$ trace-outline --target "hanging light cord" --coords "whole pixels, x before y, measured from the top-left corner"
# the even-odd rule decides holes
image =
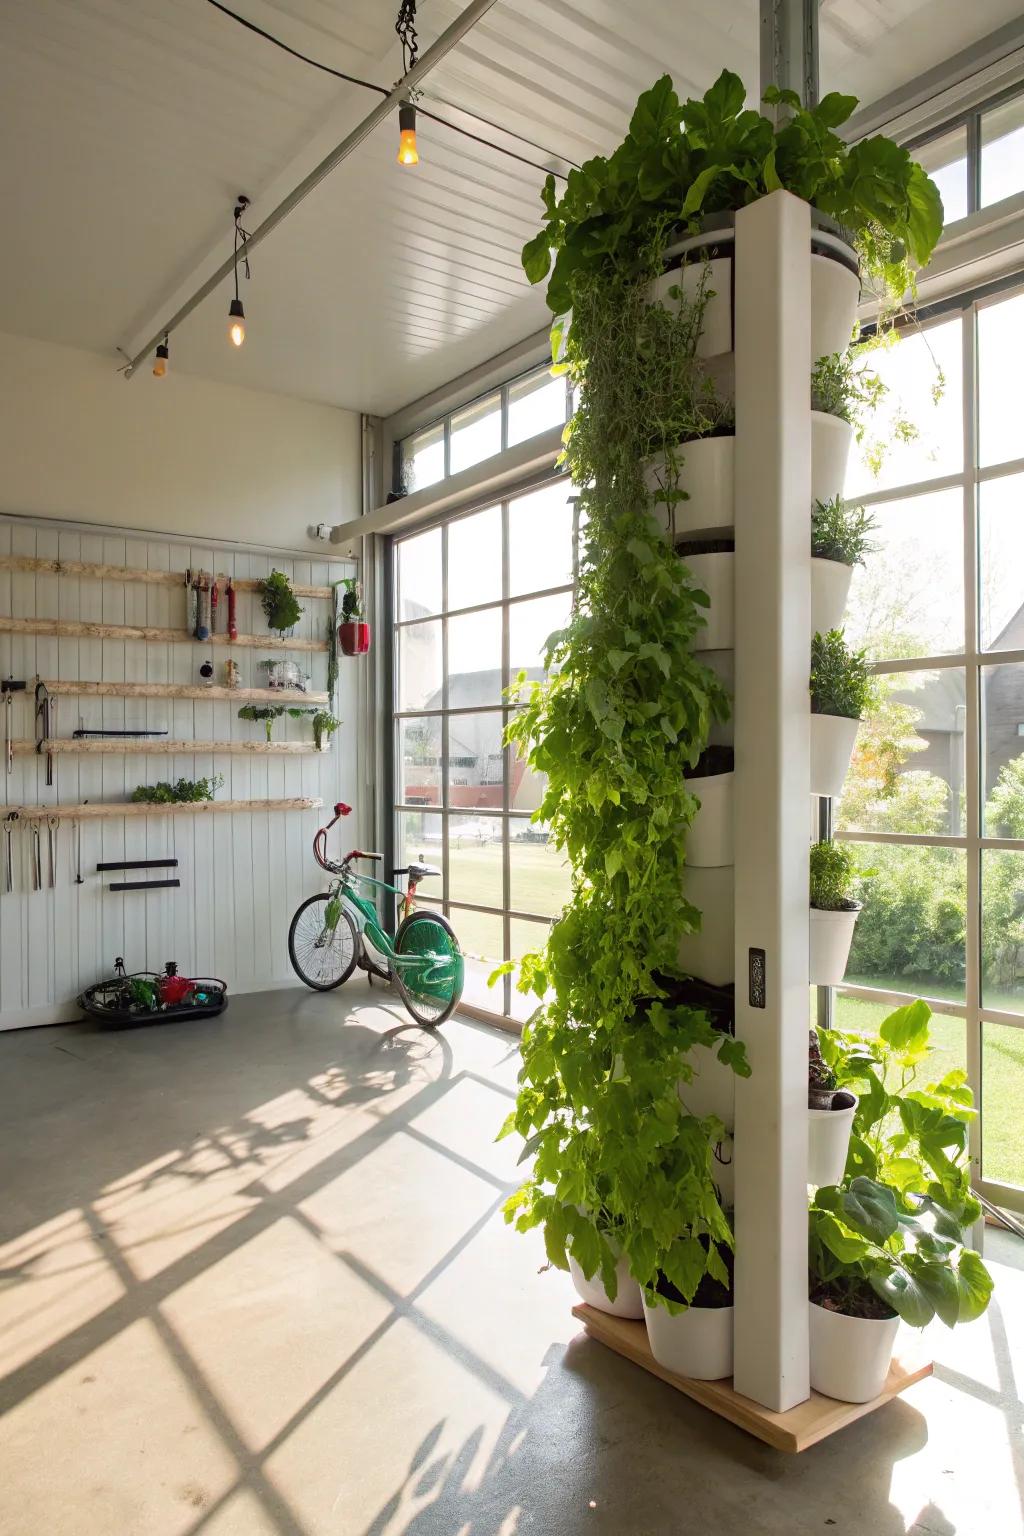
[[[336,69],[297,50],[218,0],[206,0],[216,9],[245,28],[303,63],[343,81],[385,97],[391,94],[390,89]],[[448,128],[460,135],[543,173],[565,181],[565,174],[533,160],[471,131],[426,109],[418,101],[417,110],[421,116]],[[562,153],[557,155],[512,130],[506,129],[479,114],[464,108],[454,108],[482,125],[512,138],[544,155],[549,155],[571,165],[577,165]],[[411,61],[404,64],[405,74],[415,61],[418,45],[414,21],[416,7],[412,4],[411,43],[407,43],[402,31],[403,16],[411,0],[403,0],[395,30],[402,41],[404,61],[411,56]]]
[[[234,277],[235,297],[236,301],[240,301],[239,284],[239,254],[240,250],[246,280],[251,279],[251,273],[247,249],[250,233],[241,225],[241,218],[244,211],[244,204],[240,203],[235,207],[234,214],[235,229],[234,234]]]
[[[416,19],[416,0],[401,0],[397,19],[395,25],[395,31],[400,40],[403,54],[403,75],[407,75],[415,65],[418,53],[418,35],[415,23]]]

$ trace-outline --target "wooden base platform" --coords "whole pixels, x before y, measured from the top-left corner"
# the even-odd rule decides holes
[[[619,1319],[583,1303],[571,1309],[591,1336],[741,1428],[779,1450],[796,1454],[881,1406],[914,1383],[932,1374],[932,1361],[893,1360],[884,1389],[878,1397],[864,1404],[842,1402],[812,1391],[807,1401],[783,1413],[773,1412],[735,1391],[731,1380],[701,1381],[678,1376],[661,1367],[652,1355],[644,1322]]]

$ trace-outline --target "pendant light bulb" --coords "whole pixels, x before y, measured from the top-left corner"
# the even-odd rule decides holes
[[[157,378],[164,378],[168,372],[169,352],[169,337],[165,334],[164,340],[156,349],[153,375]]]
[[[400,105],[399,112],[400,142],[396,161],[402,166],[413,166],[419,163],[419,157],[416,139],[416,107],[410,102],[405,102]]]
[[[241,347],[245,339],[246,332],[244,308],[240,299],[236,298],[231,301],[229,309],[229,325],[228,334],[231,341],[235,347]]]

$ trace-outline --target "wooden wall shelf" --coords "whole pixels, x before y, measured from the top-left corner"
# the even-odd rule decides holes
[[[0,570],[136,583],[184,588],[184,571],[152,570],[76,561],[64,561],[24,556],[2,555],[0,559]],[[329,599],[332,594],[332,587],[291,582],[291,589],[296,596],[312,598]],[[253,592],[258,590],[259,579],[232,579],[232,584],[236,591]]]
[[[326,692],[308,692],[296,689],[231,688],[221,685],[193,685],[164,683],[46,680],[46,687],[51,695],[94,697],[140,698],[162,698],[192,700],[259,702],[293,704],[325,705],[330,701]]]
[[[0,806],[0,821],[12,811],[16,811],[23,821],[43,820],[56,814],[63,821],[76,821],[82,819],[114,819],[122,817],[157,816],[184,814],[200,815],[281,811],[300,811],[321,808],[324,802],[318,797],[208,801],[189,803],[158,804],[137,802],[68,804],[44,806]]]
[[[660,1365],[652,1356],[645,1323],[620,1319],[583,1303],[573,1307],[572,1314],[584,1324],[586,1333],[744,1430],[777,1449],[792,1453],[800,1452],[884,1404],[916,1382],[932,1374],[932,1361],[909,1361],[894,1357],[883,1392],[868,1403],[845,1403],[812,1391],[806,1401],[783,1413],[774,1412],[736,1391],[731,1380],[701,1381],[677,1376]]]
[[[78,621],[0,616],[0,631],[15,634],[69,638],[129,640],[170,643],[187,643],[206,646],[323,652],[328,649],[326,641],[301,638],[240,634],[233,640],[223,633],[213,634],[205,641],[199,641],[188,630],[139,626],[111,625]]]
[[[252,741],[248,740],[216,741],[171,740],[163,738],[98,737],[93,739],[53,738],[45,742],[38,756],[83,754],[128,755],[172,755],[189,756],[231,754],[242,755],[306,755],[316,753],[317,749],[313,741]],[[12,742],[14,754],[20,756],[38,755],[35,741]]]

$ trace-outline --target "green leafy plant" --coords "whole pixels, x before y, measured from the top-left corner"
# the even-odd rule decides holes
[[[838,1080],[834,1068],[828,1065],[823,1059],[816,1030],[812,1028],[809,1032],[808,1059],[808,1106],[812,1109],[830,1109],[838,1086]]]
[[[324,737],[330,738],[335,731],[339,729],[342,722],[338,719],[327,709],[320,709],[313,713],[312,720],[314,740],[317,751],[321,750]]]
[[[810,688],[812,712],[858,720],[867,715],[876,694],[864,651],[852,651],[846,644],[841,630],[833,630],[823,635],[815,634],[812,641]]]
[[[175,782],[161,781],[154,785],[141,785],[136,787],[131,796],[133,802],[166,804],[171,803],[194,803],[213,800],[216,790],[224,784],[223,775],[218,775],[193,781],[182,778]]]
[[[870,537],[877,527],[877,520],[862,507],[849,505],[838,496],[827,502],[816,501],[811,514],[811,549],[813,557],[831,560],[845,565],[854,566],[864,562],[865,556],[873,552],[875,547],[870,541]]]
[[[843,843],[820,840],[811,846],[809,862],[810,872],[810,906],[815,909],[829,911],[846,911],[857,907],[852,896],[861,873],[852,850]]]
[[[906,150],[880,135],[848,146],[836,132],[858,106],[856,97],[830,92],[814,107],[804,108],[793,91],[768,90],[765,103],[789,109],[778,128],[767,116],[745,107],[745,89],[738,76],[725,69],[702,99],[680,102],[667,74],[639,97],[625,139],[610,157],[596,156],[571,171],[560,198],[552,175],[542,188],[545,227],[523,247],[523,267],[532,283],[548,280],[548,306],[557,317],[574,308],[577,286],[610,268],[620,272],[641,271],[652,228],[676,227],[695,232],[706,215],[732,212],[782,187],[807,201],[850,231],[859,251],[864,272],[894,310],[913,286],[913,267],[926,264],[942,231],[942,204],[937,188]]]
[[[661,1272],[688,1301],[705,1273],[725,1276],[719,1249],[732,1238],[714,1186],[712,1147],[722,1127],[687,1112],[678,1087],[692,1078],[692,1050],[702,1044],[715,1052],[724,1069],[747,1072],[743,1049],[694,1009],[666,1006],[662,978],[676,974],[678,939],[701,919],[682,893],[685,834],[697,806],[680,772],[706,746],[711,723],[727,714],[726,695],[692,650],[707,600],[691,583],[654,519],[637,512],[646,503],[641,465],[646,454],[683,439],[693,417],[680,405],[666,358],[687,364],[693,352],[693,309],[651,317],[645,284],[661,266],[663,231],[658,231],[628,264],[580,280],[564,358],[580,402],[566,435],[565,459],[585,512],[576,603],[569,625],[547,640],[547,679],[527,687],[522,673],[507,739],[547,783],[535,820],[543,822],[571,867],[571,894],[543,949],[522,958],[517,986],[540,1002],[524,1031],[519,1094],[502,1134],[519,1132],[535,1160],[526,1182],[505,1207],[519,1230],[542,1224],[549,1260],[564,1269],[570,1254],[614,1295],[616,1259],[623,1254],[638,1282],[651,1286]]]
[[[341,623],[365,622],[361,583],[356,578],[346,578],[342,583],[344,590],[341,605]]]
[[[914,1326],[922,1326],[936,1314],[949,1325],[978,1316],[988,1303],[993,1282],[977,1254],[963,1247],[963,1233],[981,1214],[971,1190],[967,1131],[975,1112],[965,1073],[957,1069],[919,1087],[920,1071],[930,1055],[930,1009],[920,998],[890,1013],[873,1038],[835,1030],[818,1030],[821,1055],[841,1086],[857,1092],[858,1100],[843,1184],[819,1190],[811,1206],[811,1255],[812,1299],[856,1316],[897,1313]]]
[[[250,721],[263,721],[265,725],[266,740],[269,744],[272,740],[273,723],[284,714],[286,708],[282,705],[259,705],[250,703],[242,706],[238,712],[238,718]]]
[[[893,411],[881,430],[873,431],[876,416],[890,395],[889,387],[878,373],[868,365],[868,357],[880,346],[891,346],[898,337],[894,330],[852,345],[846,352],[824,356],[816,361],[811,378],[811,403],[813,409],[842,419],[854,428],[854,435],[866,467],[877,478],[893,443],[911,443],[919,437],[919,428],[900,407]],[[932,397],[937,402],[945,388],[944,376],[936,363]]]
[[[282,633],[292,628],[298,621],[304,611],[295,597],[287,577],[275,569],[270,575],[259,582],[258,589],[263,609],[269,628]]]

